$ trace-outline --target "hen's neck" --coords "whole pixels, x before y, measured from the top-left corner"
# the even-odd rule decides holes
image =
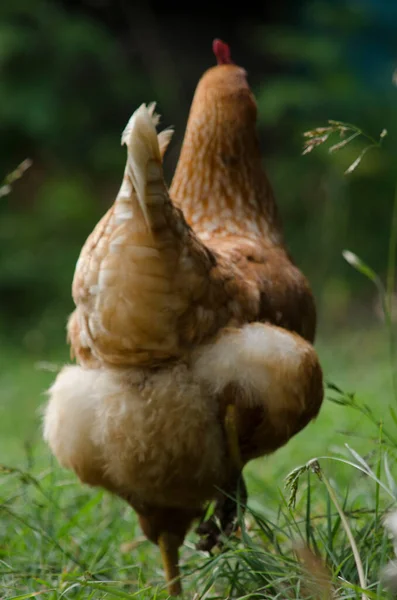
[[[179,160],[170,191],[173,200],[182,210],[188,222],[203,239],[214,236],[241,235],[258,238],[277,245],[283,244],[280,221],[271,186],[262,168],[260,152],[257,137],[253,127],[246,127],[227,119],[219,119],[214,109],[211,114],[191,115],[188,125]]]

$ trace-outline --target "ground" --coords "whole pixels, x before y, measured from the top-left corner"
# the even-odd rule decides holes
[[[100,491],[80,486],[73,474],[58,468],[41,439],[40,413],[45,401],[45,391],[55,374],[47,370],[49,366],[27,352],[7,347],[1,351],[0,462],[4,469],[0,477],[0,598],[10,600],[38,597],[53,600],[60,598],[132,598],[134,593],[139,598],[165,597],[158,550],[143,538],[132,511],[118,499]],[[317,420],[274,456],[253,462],[246,470],[250,494],[250,507],[272,522],[277,521],[281,506],[285,505],[285,477],[294,468],[317,456],[346,456],[346,442],[364,457],[371,451],[368,442],[377,436],[377,431],[366,417],[353,409],[326,400]],[[390,421],[388,406],[392,401],[387,335],[380,324],[373,327],[320,336],[317,346],[327,381],[335,383],[345,391],[355,392],[362,402],[367,402],[381,420]],[[194,572],[187,579],[187,589],[197,591],[197,598],[204,597],[205,578],[196,568],[206,566],[206,555],[194,551],[194,536],[190,536],[181,554],[185,572]],[[351,468],[328,461],[320,462],[338,493],[349,486],[352,480]],[[68,357],[62,349],[58,354],[39,358],[59,364]],[[353,499],[356,504],[362,491],[360,482]],[[217,598],[211,587],[206,593],[206,598]]]

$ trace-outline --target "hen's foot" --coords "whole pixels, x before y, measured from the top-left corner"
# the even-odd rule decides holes
[[[200,524],[196,530],[201,538],[196,546],[197,549],[210,552],[216,547],[220,549],[224,546],[224,539],[230,537],[238,528],[238,506],[243,514],[247,498],[247,489],[243,477],[240,473],[233,481],[226,491],[219,497],[216,503],[214,512],[210,518]]]
[[[214,513],[208,520],[204,521],[197,527],[196,532],[200,537],[200,540],[197,542],[196,547],[199,550],[211,552],[214,547],[219,545],[221,531],[219,527],[216,522]]]

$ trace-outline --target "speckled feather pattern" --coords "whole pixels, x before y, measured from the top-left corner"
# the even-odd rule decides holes
[[[255,130],[256,109],[251,93],[242,81],[244,74],[238,67],[227,65],[212,69],[205,75],[194,100],[180,159],[171,189],[171,196],[180,209],[171,202],[162,174],[161,156],[154,130],[154,123],[144,131],[152,145],[152,153],[143,161],[142,150],[129,151],[124,180],[116,201],[86,242],[77,265],[73,286],[73,295],[77,308],[69,323],[69,337],[74,353],[83,363],[93,365],[102,360],[110,364],[148,365],[180,357],[192,347],[207,340],[228,323],[237,324],[257,320],[267,320],[297,332],[312,341],[315,330],[315,308],[308,282],[291,261],[285,249],[277,210],[270,185],[263,171]],[[230,68],[236,74],[232,84],[237,85],[238,102],[231,102],[229,87],[225,99],[218,97],[225,69],[228,83]],[[142,200],[139,204],[131,161],[135,163],[135,172],[142,173]],[[127,128],[131,137],[134,115]],[[214,85],[217,96],[212,102]]]
[[[169,197],[162,175],[161,158],[158,150],[139,166],[145,178],[144,200],[147,214],[143,214],[129,170],[129,156],[122,186],[115,203],[96,227],[83,248],[75,270],[73,293],[76,309],[69,322],[68,331],[73,351],[81,363],[93,366],[102,362],[115,365],[149,365],[181,356],[191,344],[199,342],[217,331],[220,319],[227,323],[226,295],[214,257],[199,240],[187,224],[180,210],[174,207]],[[153,123],[151,126],[152,141],[156,150],[157,138]],[[133,159],[139,162],[140,156]]]
[[[207,71],[198,85],[192,105],[180,157],[170,191],[173,202],[182,209],[187,221],[193,228],[200,240],[217,256],[219,264],[234,277],[233,317],[247,321],[258,320],[271,322],[296,332],[312,342],[315,336],[316,316],[314,300],[307,280],[294,264],[284,244],[282,228],[272,189],[263,168],[256,128],[256,103],[247,83],[245,71],[234,65],[221,65]]]
[[[172,184],[171,195],[176,204],[181,207],[187,220],[204,240],[238,234],[256,239],[260,236],[275,244],[282,243],[281,229],[271,187],[261,166],[261,159],[255,130],[256,110],[254,100],[245,80],[244,70],[229,64],[209,70],[202,79],[195,94],[180,157]],[[226,88],[223,95],[218,93],[222,87]]]

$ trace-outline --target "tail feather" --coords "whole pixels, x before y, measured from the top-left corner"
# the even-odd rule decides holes
[[[147,184],[153,181],[163,181],[162,158],[174,131],[169,128],[157,135],[156,126],[159,122],[160,116],[154,112],[155,104],[153,103],[147,107],[144,103],[133,113],[122,135],[122,144],[127,145],[128,153],[126,172],[133,186],[146,223],[150,230],[151,224],[147,205],[150,200],[147,196]]]
[[[191,234],[180,212],[174,209],[163,175],[162,155],[172,135],[172,130],[166,130],[157,135],[155,127],[159,120],[153,105],[140,105],[131,117],[122,136],[122,143],[127,146],[127,161],[123,182],[115,202],[90,235],[82,251],[76,268],[73,285],[73,296],[78,312],[70,321],[68,329],[74,352],[83,364],[91,366],[103,361],[113,364],[144,364],[179,355],[180,334],[177,327],[178,321],[190,305],[192,297],[207,286],[206,269],[203,265],[203,253],[191,241]],[[188,256],[189,260],[181,260],[182,250],[184,258]]]
[[[172,138],[174,131],[173,127],[169,127],[159,133],[158,136],[158,140],[160,149],[161,157],[163,158],[165,153]]]

